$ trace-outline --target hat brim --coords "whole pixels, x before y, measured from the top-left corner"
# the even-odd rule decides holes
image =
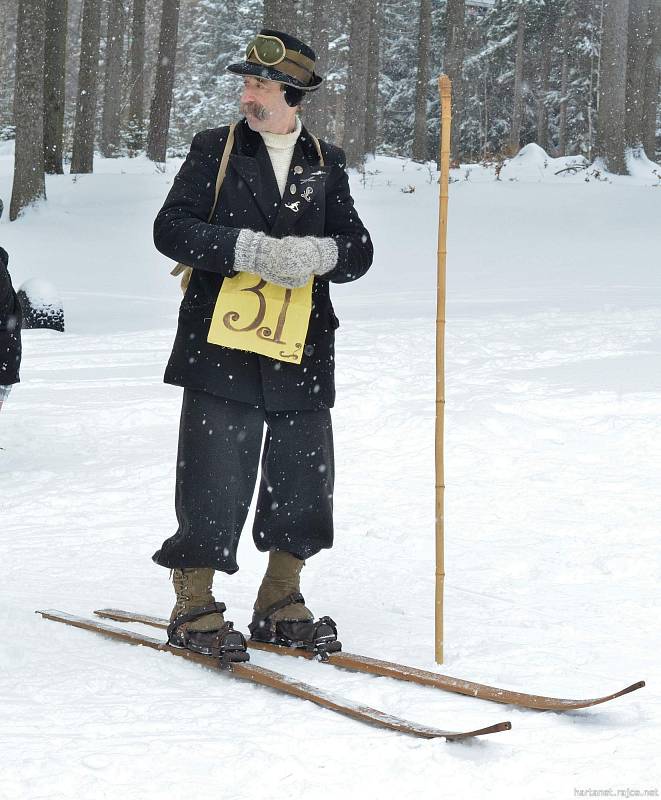
[[[272,67],[248,62],[241,62],[230,65],[226,67],[227,71],[240,75],[249,75],[281,83],[294,87],[303,91],[314,91],[319,87],[323,80],[320,76],[313,74],[313,79],[311,84],[305,85],[293,77]]]

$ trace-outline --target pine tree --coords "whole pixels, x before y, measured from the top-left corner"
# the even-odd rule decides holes
[[[419,32],[419,18],[417,14],[412,14],[409,7],[399,3],[385,3],[381,23],[381,40],[382,44],[381,69],[379,88],[383,120],[381,128],[386,152],[393,154],[410,155],[413,140],[418,36]],[[434,25],[432,19],[432,37]]]
[[[448,0],[446,12],[446,51],[444,71],[451,80],[452,88],[452,118],[451,141],[451,160],[456,163],[461,160],[461,130],[463,118],[463,67],[465,56],[465,37],[466,17],[465,0]]]
[[[370,4],[361,0],[353,0],[351,6],[351,21],[347,86],[347,95],[343,143],[347,158],[347,165],[351,167],[362,167],[365,153],[365,122],[366,118],[365,99],[367,91],[368,49],[364,44],[369,41],[370,19]]]
[[[620,174],[626,174],[625,147],[626,70],[627,61],[629,0],[604,0],[603,28],[600,60],[601,66],[599,104],[595,153],[609,171]]]
[[[562,11],[565,4],[564,0],[547,0],[544,4],[536,9],[530,20],[531,24],[528,29],[529,49],[533,70],[533,76],[531,82],[531,99],[535,107],[536,125],[535,142],[546,151],[551,149],[551,132],[549,128],[549,109],[554,99],[554,93],[551,91],[553,76],[558,74],[559,70],[553,68],[554,57],[558,55],[555,45]]]
[[[45,14],[44,0],[19,0],[17,28],[15,118],[16,130],[15,163],[10,212],[10,220],[14,221],[25,207],[46,196],[45,186],[43,142],[43,105]]]
[[[418,44],[413,138],[412,155],[413,160],[421,162],[426,160],[427,156],[428,137],[427,122],[428,115],[427,106],[429,87],[430,65],[430,48],[432,17],[431,0],[420,0],[418,6]]]
[[[329,35],[328,64],[325,76],[325,86],[323,90],[328,106],[328,135],[329,139],[339,145],[343,142],[347,89],[349,50],[349,19],[350,5],[340,0],[329,0]]]
[[[127,10],[125,0],[110,0],[107,28],[106,51],[106,64],[100,146],[102,154],[107,157],[114,157],[119,155],[121,140],[120,118],[121,110],[122,86],[121,78],[124,60],[124,42]]]
[[[171,137],[180,149],[185,149],[195,133],[205,128],[228,124],[238,118],[238,102],[242,85],[240,77],[226,71],[227,65],[244,60],[246,45],[254,35],[254,22],[259,13],[260,0],[191,0],[182,10],[181,38],[177,57],[179,65],[175,81]]]
[[[166,161],[166,156],[175,73],[180,4],[180,0],[163,0],[162,8],[155,87],[151,105],[147,149],[147,156],[153,161],[162,162]]]
[[[14,104],[16,53],[16,38],[17,0],[1,0],[0,5],[0,41],[3,45],[0,49],[0,140],[13,136]]]
[[[63,174],[63,135],[65,100],[65,74],[68,0],[46,0],[44,97],[44,162],[46,174]]]
[[[264,0],[264,14],[263,16],[264,28],[279,30],[294,36],[299,36],[299,17],[302,11],[301,7],[302,5],[301,0]]]
[[[95,134],[97,94],[97,84],[100,44],[100,17],[101,5],[100,0],[84,0],[82,16],[82,25],[78,87],[78,98],[76,109],[75,126],[70,173],[89,173],[93,171],[93,161]]]
[[[312,0],[312,21],[310,43],[316,55],[315,71],[326,78],[329,58],[329,26],[330,20],[328,0]],[[329,104],[330,94],[328,90],[328,79],[319,89],[312,93],[305,103],[305,114],[306,124],[315,134],[324,139],[328,137],[329,111]]]
[[[479,145],[482,158],[503,152],[511,132],[515,70],[515,54],[519,5],[512,0],[504,0],[492,8],[479,20],[478,25],[481,35],[477,43],[478,51],[467,56],[464,72],[468,84],[464,106],[469,116],[481,116],[479,128]],[[461,145],[464,152],[475,152],[478,136],[476,131],[471,131],[470,139]],[[462,133],[462,141],[468,131],[464,129]]]
[[[126,134],[126,142],[129,154],[134,154],[143,147],[145,133],[144,126],[145,70],[145,0],[133,0],[133,9],[131,30],[130,63],[129,112]]]
[[[580,153],[591,161],[595,135],[599,80],[599,58],[601,34],[601,7],[592,0],[569,0],[567,13],[568,21],[568,41],[566,49],[568,65],[567,90],[565,95],[566,113],[565,150],[567,154]],[[560,124],[561,101],[559,97],[557,124]],[[561,133],[558,129],[558,142]],[[554,124],[553,116],[550,123]]]
[[[645,95],[645,82],[647,62],[647,51],[651,38],[650,24],[651,20],[649,0],[630,0],[629,12],[626,79],[625,126],[625,143],[627,147],[636,150],[641,150],[644,136],[643,127],[643,119]]]
[[[647,51],[645,78],[645,92],[641,124],[642,134],[642,143],[648,158],[655,159],[657,148],[657,119],[660,108],[659,95],[661,88],[661,2],[655,2],[650,7],[650,36]]]
[[[365,135],[365,152],[373,156],[376,152],[379,122],[379,104],[378,99],[379,95],[380,59],[380,28],[381,6],[380,0],[370,0],[369,17],[368,55],[367,74],[367,85],[365,101],[366,106]]]

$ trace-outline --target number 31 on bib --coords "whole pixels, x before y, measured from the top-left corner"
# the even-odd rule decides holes
[[[267,282],[258,276],[250,273],[241,272],[232,278],[225,278],[215,306],[207,339],[208,342],[226,347],[252,352],[286,362],[300,364],[302,357],[311,314],[313,277],[304,287],[289,289]]]

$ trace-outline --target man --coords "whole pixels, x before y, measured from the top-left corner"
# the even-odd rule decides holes
[[[20,334],[22,317],[21,310],[8,270],[9,257],[6,251],[0,246],[0,409],[8,396],[12,385],[19,382],[19,370],[21,358],[21,338]],[[0,199],[0,216],[2,216],[3,204]]]
[[[255,602],[251,633],[253,638],[312,649],[340,649],[334,622],[326,617],[316,621],[300,594],[300,573],[306,559],[332,546],[334,461],[330,409],[334,403],[334,332],[339,324],[330,301],[329,284],[352,281],[362,276],[371,266],[373,247],[351,199],[343,151],[325,142],[318,142],[301,124],[296,112],[303,97],[323,82],[314,72],[315,54],[305,43],[280,31],[262,30],[247,47],[245,61],[227,68],[244,79],[234,143],[214,213],[215,183],[228,135],[228,126],[196,134],[190,151],[154,224],[154,244],[165,255],[193,269],[180,309],[177,333],[164,381],[184,388],[176,478],[177,532],[154,554],[154,562],[171,569],[176,596],[168,635],[173,644],[222,655],[226,660],[246,660],[245,641],[224,618],[225,605],[214,600],[212,585],[214,570],[229,574],[237,572],[236,551],[257,478],[264,423],[266,428],[253,537],[258,550],[270,553],[268,566]],[[207,342],[210,322],[223,281],[241,272],[252,273],[269,282],[292,290],[313,280],[311,313],[300,365]]]

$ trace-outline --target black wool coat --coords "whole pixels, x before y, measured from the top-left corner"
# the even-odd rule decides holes
[[[21,358],[21,338],[20,334],[22,317],[21,308],[13,288],[8,270],[8,256],[5,250],[0,247],[0,385],[11,385],[19,382],[19,369]]]
[[[180,308],[176,338],[165,374],[165,382],[277,411],[328,408],[334,405],[334,333],[339,324],[331,302],[328,284],[352,281],[362,276],[371,265],[373,253],[371,239],[354,208],[342,149],[320,141],[325,166],[321,166],[315,145],[304,126],[296,143],[282,200],[262,135],[251,130],[244,118],[236,127],[234,145],[214,215],[209,225],[208,220],[213,205],[217,173],[229,130],[227,126],[198,133],[154,224],[154,242],[161,253],[194,269]],[[234,276],[234,248],[241,227],[279,238],[290,235],[333,237],[338,247],[338,265],[329,273],[314,280],[310,323],[300,366],[206,342],[215,302],[224,278]],[[309,201],[301,196],[308,187],[313,187]]]

